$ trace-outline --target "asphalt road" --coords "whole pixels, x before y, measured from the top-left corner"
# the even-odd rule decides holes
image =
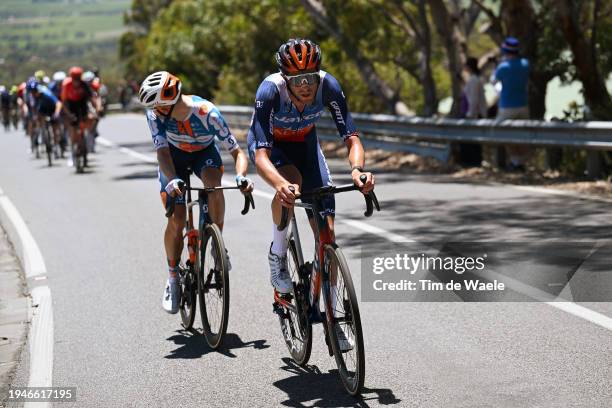
[[[344,395],[333,359],[327,355],[321,327],[315,327],[312,357],[307,371],[290,362],[273,309],[266,255],[271,237],[269,201],[256,195],[256,212],[241,217],[242,198],[232,192],[226,194],[226,225],[224,237],[232,259],[230,317],[225,349],[217,353],[208,349],[201,336],[181,330],[180,317],[166,314],[160,304],[166,273],[162,236],[165,220],[159,197],[156,167],[116,148],[99,145],[88,174],[77,175],[62,162],[48,169],[44,160],[33,160],[27,151],[29,141],[20,133],[0,133],[0,185],[26,221],[43,254],[48,269],[55,324],[53,385],[77,387],[78,407],[174,406],[236,407],[301,406],[498,407],[612,407],[612,334],[609,330],[544,303],[361,302],[366,351],[366,380],[362,401]],[[369,233],[340,221],[357,220],[388,232],[419,241],[499,241],[538,242],[545,240],[608,240],[610,236],[610,204],[521,190],[509,186],[460,183],[443,176],[416,176],[380,172],[376,191],[385,209],[368,221],[362,217],[363,205],[359,196],[347,194],[337,196],[338,243],[344,249],[359,293],[361,244],[388,241],[384,233]],[[101,137],[154,159],[152,144],[143,115],[115,115],[100,124]],[[336,183],[345,182],[346,162],[329,161]],[[584,305],[612,317],[610,302]],[[233,180],[233,166],[226,162],[227,181]],[[257,189],[272,191],[255,175]],[[23,364],[17,382],[25,380],[27,364]]]

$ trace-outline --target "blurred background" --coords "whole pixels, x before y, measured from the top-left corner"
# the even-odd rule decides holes
[[[412,0],[354,0],[350,1],[274,0],[3,0],[0,4],[0,84],[19,83],[39,69],[52,72],[74,65],[100,68],[100,74],[109,88],[111,101],[118,101],[120,89],[133,81],[140,82],[151,70],[168,69],[184,79],[187,90],[224,104],[251,104],[256,88],[263,77],[276,70],[273,56],[279,45],[289,37],[307,37],[320,42],[323,52],[323,68],[338,78],[343,85],[353,111],[374,113],[379,112],[428,116],[439,114],[459,116],[464,64],[469,55],[477,58],[485,77],[490,76],[499,58],[499,46],[508,34],[521,40],[521,55],[530,61],[530,114],[532,118],[583,120],[585,113],[595,119],[611,119],[610,97],[612,61],[612,2],[597,0]],[[487,100],[492,105],[496,96],[492,86],[487,85]],[[585,54],[579,62],[573,55],[576,51]],[[569,7],[571,12],[563,16],[563,7]]]

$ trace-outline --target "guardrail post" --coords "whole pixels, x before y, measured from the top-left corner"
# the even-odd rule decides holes
[[[558,170],[561,165],[563,157],[563,148],[546,148],[545,152],[546,154],[546,165],[548,169],[553,170]]]
[[[602,173],[602,161],[601,154],[599,151],[587,150],[587,156],[586,171],[588,176],[595,179],[601,177]]]

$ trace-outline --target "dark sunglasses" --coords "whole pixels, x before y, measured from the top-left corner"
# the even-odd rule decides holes
[[[318,84],[320,77],[318,72],[314,72],[316,73],[311,73],[303,74],[292,76],[285,76],[286,80],[291,86],[298,87],[304,85],[309,85]]]

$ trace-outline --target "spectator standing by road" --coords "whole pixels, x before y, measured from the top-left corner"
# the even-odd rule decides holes
[[[474,119],[485,118],[487,114],[487,104],[484,91],[484,86],[480,77],[480,72],[477,59],[473,57],[469,57],[464,68],[464,74],[465,84],[462,97],[461,106],[462,117],[470,119]],[[458,143],[454,149],[455,161],[464,166],[480,166],[482,162],[482,147],[480,144],[468,143]]]
[[[487,114],[487,102],[485,97],[484,86],[480,77],[480,72],[477,59],[473,57],[469,57],[466,62],[465,69],[467,76],[464,92],[467,102],[467,111],[464,117],[472,119],[486,118]]]
[[[507,37],[501,47],[503,60],[497,67],[494,76],[494,80],[501,83],[502,86],[497,117],[498,120],[512,119],[529,119],[528,100],[529,61],[519,56],[519,41],[513,37]],[[509,166],[511,170],[525,170],[524,162],[529,151],[529,148],[525,146],[508,146],[506,149],[510,158],[510,162]]]

